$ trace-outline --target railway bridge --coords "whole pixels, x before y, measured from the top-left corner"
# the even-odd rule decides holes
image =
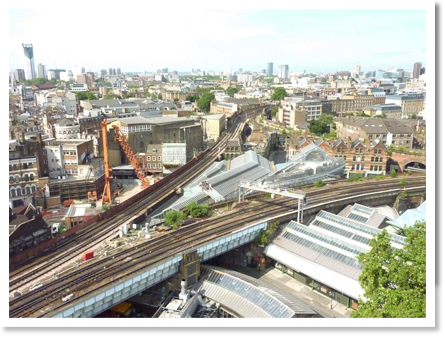
[[[423,170],[427,169],[426,168],[426,156],[410,154],[400,153],[396,153],[392,152],[391,159],[398,164],[400,168],[400,172],[403,172],[411,168]]]
[[[248,243],[254,240],[262,230],[266,229],[269,222],[277,220],[284,221],[295,219],[298,215],[300,209],[296,209],[273,217],[266,217],[260,221],[255,222],[233,231],[229,234],[217,237],[198,246],[193,246],[192,242],[185,244],[181,251],[146,269],[130,276],[115,284],[104,286],[90,296],[77,300],[73,297],[61,310],[46,313],[45,317],[59,318],[92,317],[121,302],[173,276],[179,272],[184,276],[196,273],[199,263],[203,262]],[[386,201],[391,200],[401,192],[399,188],[387,190],[338,198],[334,201],[309,203],[304,210],[308,218],[322,209],[333,211],[353,202],[371,205],[380,205]],[[409,193],[417,193],[425,187],[408,187],[404,189]],[[193,261],[189,260],[189,256],[194,256]]]

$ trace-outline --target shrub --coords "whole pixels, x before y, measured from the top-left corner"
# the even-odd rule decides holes
[[[315,187],[323,187],[325,184],[323,180],[322,179],[318,179],[314,184]]]
[[[186,216],[183,212],[175,210],[171,210],[167,212],[165,216],[165,224],[169,226],[172,226],[173,229],[178,229],[181,223],[186,217]]]
[[[394,168],[392,171],[391,169],[390,175],[392,178],[396,178],[397,177],[397,173]]]
[[[400,181],[400,185],[406,185],[406,181],[403,177]]]

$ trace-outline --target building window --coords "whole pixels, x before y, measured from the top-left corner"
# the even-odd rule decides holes
[[[17,196],[21,196],[22,195],[22,191],[21,188],[17,188],[16,190],[17,194]]]
[[[162,168],[162,164],[160,163],[158,163],[158,168],[161,169]]]
[[[16,191],[15,189],[11,189],[10,191],[11,197],[16,197],[17,196]]]
[[[371,157],[371,162],[374,162],[374,157]]]
[[[374,166],[372,164],[370,167],[370,171],[373,171]]]
[[[34,181],[34,175],[32,174],[30,174],[30,181]]]
[[[26,187],[26,194],[31,194],[31,188],[30,187]]]
[[[356,161],[356,156],[353,156],[353,161]]]
[[[379,171],[382,171],[382,166],[379,166]]]
[[[149,156],[147,156],[147,161],[151,161],[151,157]]]
[[[158,161],[161,161],[161,156],[159,156],[157,157]]]

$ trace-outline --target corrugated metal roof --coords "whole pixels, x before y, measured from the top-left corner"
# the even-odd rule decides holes
[[[296,313],[303,314],[315,314],[315,312],[307,305],[296,298],[280,289],[274,287],[274,286],[252,277],[235,271],[218,267],[213,266],[201,265],[202,268],[208,270],[216,270],[233,276],[237,278],[245,281],[259,288],[259,289],[268,293],[290,308],[290,309]]]
[[[246,281],[229,274],[222,272],[203,268],[204,272],[201,276],[204,280],[203,285],[201,289],[205,289],[204,295],[216,301],[240,314],[242,317],[251,318],[260,318],[264,317],[275,318],[290,318],[294,316],[295,312],[277,298],[272,295],[271,291],[265,291],[265,288],[260,288]]]
[[[334,270],[324,265],[329,263],[328,258],[321,264],[308,259],[298,253],[301,251],[295,252],[291,251],[274,243],[272,243],[265,248],[265,254],[276,261],[306,275],[310,276],[311,278],[347,295],[355,299],[358,299],[360,295],[363,295],[363,290],[360,286],[358,280],[358,275],[352,275],[355,277],[350,277]],[[331,262],[335,264],[335,260]]]

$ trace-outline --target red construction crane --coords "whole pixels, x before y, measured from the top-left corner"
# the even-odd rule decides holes
[[[105,183],[104,190],[102,196],[102,202],[105,203],[110,203],[112,202],[111,198],[110,185],[110,171],[108,157],[107,133],[107,121],[105,118],[101,123],[102,138],[103,142],[104,154],[105,179]]]
[[[130,163],[133,167],[138,177],[141,181],[141,186],[143,189],[151,185],[150,184],[147,179],[143,168],[141,163],[137,159],[135,155],[127,141],[125,136],[120,130],[118,125],[112,125],[115,130],[115,139],[118,141]]]

